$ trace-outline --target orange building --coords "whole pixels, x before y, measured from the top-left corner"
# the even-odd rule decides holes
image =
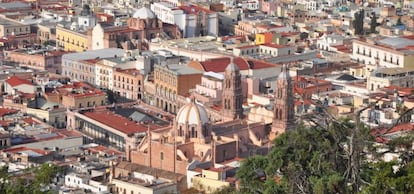
[[[106,93],[98,89],[92,87],[88,84],[84,82],[74,82],[71,84],[65,85],[61,87],[53,89],[55,90],[45,92],[45,98],[50,101],[63,104],[65,107],[76,108],[81,108],[98,106],[106,104]]]
[[[139,70],[135,69],[119,69],[119,68],[114,71],[114,79],[113,90],[117,95],[122,96],[126,98],[135,100],[142,99],[143,95],[143,91],[144,75],[141,74]]]
[[[189,96],[190,91],[188,90],[195,88],[197,84],[201,83],[202,72],[190,67],[183,65],[156,65],[154,69],[154,79],[155,91],[155,105],[160,108],[164,109],[164,110],[169,112],[176,113],[178,108],[177,101],[178,95],[183,96]]]
[[[294,92],[299,95],[304,99],[302,100],[308,100],[312,98],[312,94],[317,94],[323,92],[331,91],[333,88],[333,86],[331,82],[319,79],[313,78],[309,78],[300,76],[296,76],[294,80]]]
[[[269,44],[272,43],[273,35],[273,33],[271,32],[266,32],[264,33],[260,33],[256,34],[255,43],[257,45],[265,44]]]

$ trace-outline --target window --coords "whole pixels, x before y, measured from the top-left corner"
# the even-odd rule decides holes
[[[164,153],[162,151],[160,154],[160,160],[163,160],[164,158]]]

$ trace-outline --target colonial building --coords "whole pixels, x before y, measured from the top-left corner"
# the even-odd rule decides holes
[[[117,68],[114,72],[114,81],[113,90],[117,95],[122,96],[126,98],[134,100],[138,100],[143,98],[143,89],[144,77],[145,77],[139,70],[135,69],[121,69]]]
[[[90,49],[87,33],[89,29],[90,29],[96,25],[96,18],[91,11],[88,5],[84,5],[84,6],[80,14],[77,18],[77,21],[73,22],[68,25],[61,24],[57,25],[56,30],[56,36],[57,46],[63,47],[65,51],[74,51],[78,52],[85,51]]]
[[[165,111],[176,113],[179,108],[177,101],[178,96],[190,96],[190,89],[194,89],[196,85],[200,83],[202,72],[190,67],[183,65],[171,65],[155,65],[154,72],[155,96],[155,106],[161,108]]]
[[[196,99],[198,101],[204,104],[220,104],[222,100],[222,96],[223,84],[224,77],[222,74],[211,72],[204,72],[203,75],[201,79],[201,84],[197,84],[194,92],[193,95]]]
[[[351,58],[365,65],[368,72],[375,70],[378,66],[381,67],[391,67],[414,68],[414,55],[413,51],[414,41],[414,36],[404,36],[402,37],[394,37],[371,39],[370,38],[364,39],[354,40]]]
[[[121,151],[137,146],[145,135],[148,129],[155,129],[161,127],[156,124],[149,126],[146,124],[135,121],[132,119],[124,117],[104,107],[99,107],[99,108],[84,110],[79,110],[68,111],[67,118],[67,128],[69,129],[76,130],[82,133],[84,137],[84,142],[94,142],[114,147]]]
[[[242,107],[243,101],[242,86],[240,70],[237,65],[233,62],[233,58],[231,58],[231,62],[226,68],[224,75],[224,86],[222,96],[222,106],[223,116],[228,119],[232,120],[243,117],[243,111]]]
[[[173,5],[169,4],[165,2],[152,3],[151,8],[158,17],[164,22],[171,24],[177,25],[182,33],[183,37],[191,37],[211,35],[215,36],[218,35],[218,13],[192,4],[188,5],[179,6],[177,7]]]
[[[392,86],[410,88],[414,87],[414,83],[413,79],[414,75],[414,71],[412,69],[408,68],[383,68],[373,71],[371,74],[367,79],[367,89],[370,91],[375,91],[381,88]]]
[[[287,68],[284,64],[282,71],[279,75],[276,82],[276,89],[274,95],[274,104],[273,111],[274,113],[271,133],[270,135],[270,139],[274,139],[274,138],[287,130],[292,130],[295,126],[295,118],[294,105],[293,88],[292,81]]]
[[[95,85],[100,87],[110,89],[108,90],[113,90],[114,82],[114,73],[117,68],[125,69],[136,68],[135,61],[126,60],[123,58],[116,55],[112,58],[109,58],[101,60],[96,63],[95,64]]]
[[[127,159],[134,163],[181,174],[186,174],[189,164],[196,162],[209,162],[218,163],[240,157],[245,157],[250,155],[267,153],[268,147],[267,135],[264,124],[260,123],[250,123],[247,121],[238,119],[226,122],[214,124],[210,120],[205,108],[193,100],[184,106],[178,112],[172,126],[152,131],[144,138],[143,143],[136,147],[126,151]]]
[[[91,44],[90,48],[94,50],[99,49],[115,47],[126,49],[148,49],[146,42],[156,38],[168,38],[173,39],[181,37],[177,26],[159,20],[155,14],[148,8],[142,7],[135,12],[127,21],[127,26],[116,26],[105,23],[98,23],[92,30],[88,32],[88,38]]]
[[[42,70],[46,70],[52,73],[62,73],[61,62],[62,55],[69,53],[57,50],[36,50],[16,49],[18,50],[5,51],[5,58],[10,61],[16,62],[21,66],[27,67],[33,69]]]
[[[72,82],[72,83],[59,87],[50,88],[46,89],[45,96],[46,99],[51,102],[63,104],[66,108],[85,108],[104,105],[106,104],[106,93],[98,89],[91,87],[88,83],[82,82]]]
[[[95,70],[95,66],[94,64],[103,59],[108,58],[113,58],[116,56],[123,56],[125,52],[121,49],[115,48],[109,48],[105,49],[102,49],[84,52],[66,54],[62,56],[62,75],[67,76],[74,80],[85,81],[95,85],[95,77],[96,75]]]
[[[29,24],[23,24],[7,18],[6,17],[2,17],[0,20],[0,37],[6,37],[10,35],[17,36],[30,34],[31,33]]]

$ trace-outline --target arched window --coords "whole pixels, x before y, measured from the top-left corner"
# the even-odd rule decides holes
[[[179,134],[177,135],[182,136],[183,136],[183,133],[182,126],[179,126]]]
[[[279,119],[282,119],[282,112],[283,111],[279,110]]]
[[[208,136],[208,130],[206,126],[204,126],[203,129],[203,136],[206,137]]]
[[[196,137],[196,133],[195,128],[193,125],[191,128],[191,136],[192,138]]]
[[[276,108],[275,114],[275,118],[278,119],[280,118],[278,116],[279,112],[278,114],[279,110],[277,109]]]

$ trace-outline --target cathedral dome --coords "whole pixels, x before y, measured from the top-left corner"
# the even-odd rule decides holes
[[[198,125],[202,125],[208,123],[209,121],[208,115],[205,109],[202,105],[198,104],[193,100],[191,102],[183,106],[178,112],[176,118],[176,122],[179,124]]]
[[[156,16],[154,12],[150,9],[145,7],[143,7],[139,9],[133,14],[132,18],[133,16],[133,18],[144,19],[152,19],[156,18]]]

